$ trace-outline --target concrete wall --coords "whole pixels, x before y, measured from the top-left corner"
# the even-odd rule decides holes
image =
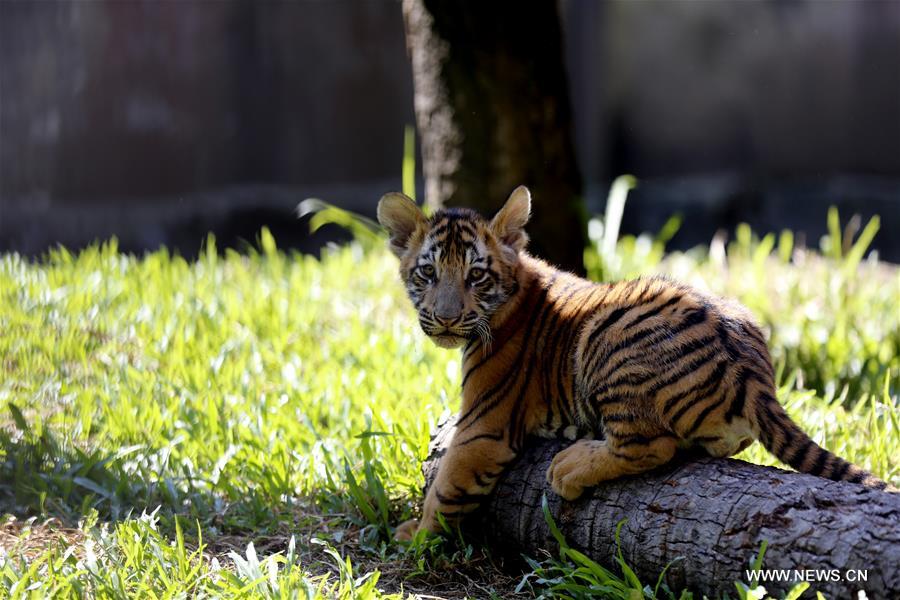
[[[411,76],[405,50],[399,1],[387,0],[160,2],[149,0],[89,2],[0,2],[0,248],[39,252],[55,241],[77,246],[116,233],[129,250],[171,244],[190,254],[210,228],[229,239],[248,238],[265,222],[283,231],[280,239],[300,243],[302,227],[290,215],[296,203],[311,194],[370,214],[380,192],[399,187],[403,127],[413,122]],[[693,2],[563,0],[561,4],[576,121],[576,139],[590,207],[600,209],[609,178],[626,171],[645,179],[625,213],[628,228],[653,230],[672,209],[684,211],[694,225],[682,234],[681,244],[707,240],[714,230],[747,219],[763,229],[780,227],[779,217],[817,234],[828,202],[864,213],[881,212],[887,226],[900,224],[900,2]],[[900,260],[900,242],[881,235],[880,243]],[[794,218],[797,202],[803,202],[810,218]]]

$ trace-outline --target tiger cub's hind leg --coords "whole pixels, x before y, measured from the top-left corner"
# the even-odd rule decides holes
[[[675,436],[667,434],[647,437],[636,435],[625,438],[610,436],[604,440],[580,440],[556,454],[547,472],[547,480],[557,494],[568,500],[573,500],[579,497],[586,488],[592,487],[604,481],[615,479],[622,476],[644,472],[669,462],[674,456],[677,445]]]
[[[714,436],[700,436],[690,441],[701,446],[710,456],[720,458],[733,456],[739,453],[749,446],[754,441],[751,437],[743,436],[727,435],[726,437]]]

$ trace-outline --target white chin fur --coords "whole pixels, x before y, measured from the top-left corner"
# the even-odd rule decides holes
[[[461,346],[466,342],[465,338],[453,336],[435,336],[430,338],[437,346],[444,348],[457,348]]]

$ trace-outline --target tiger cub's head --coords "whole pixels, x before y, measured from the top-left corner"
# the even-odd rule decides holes
[[[439,346],[448,348],[457,347],[477,336],[489,344],[491,316],[518,290],[516,275],[520,251],[524,249],[528,239],[524,229],[529,217],[531,201],[528,189],[521,186],[514,190],[501,210],[489,221],[471,209],[457,208],[442,209],[428,219],[411,199],[401,193],[388,193],[379,201],[377,212],[378,220],[389,232],[391,249],[400,259],[400,273],[424,331]]]

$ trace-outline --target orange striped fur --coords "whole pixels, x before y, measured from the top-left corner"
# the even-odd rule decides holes
[[[790,418],[776,399],[772,367],[764,336],[745,307],[661,277],[614,283],[594,283],[555,268],[523,251],[528,240],[524,230],[530,211],[530,192],[520,186],[491,222],[469,209],[442,209],[429,219],[403,194],[387,194],[378,205],[378,219],[390,232],[390,247],[400,259],[400,273],[425,333],[442,347],[463,347],[462,406],[453,439],[426,498],[421,522],[411,520],[399,526],[395,537],[408,540],[419,528],[438,531],[438,512],[451,521],[479,506],[530,435],[578,439],[554,458],[546,477],[554,491],[566,499],[575,499],[587,488],[624,475],[640,473],[669,462],[679,447],[698,446],[717,458],[736,454],[757,439],[778,458],[801,472],[882,489],[887,484],[817,445]]]

